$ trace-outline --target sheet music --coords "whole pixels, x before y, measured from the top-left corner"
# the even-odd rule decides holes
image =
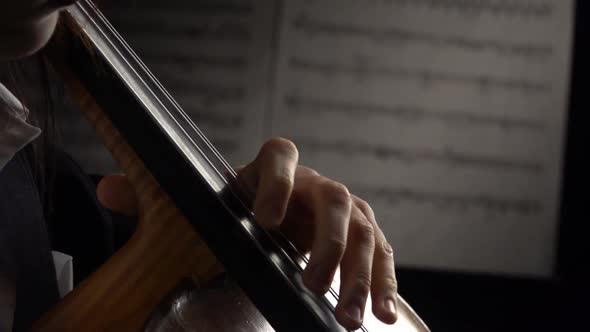
[[[474,1],[442,0],[286,0],[283,5],[273,120],[274,134],[292,138],[300,148],[302,162],[349,185],[350,190],[370,202],[386,235],[396,249],[396,261],[400,265],[506,274],[550,276],[553,268],[564,137],[573,14],[573,2],[569,0]]]
[[[265,118],[268,107],[268,88],[270,73],[272,27],[275,13],[274,0],[241,0],[207,1],[171,0],[164,2],[151,0],[136,2],[123,1],[105,9],[107,17],[198,126],[228,160],[235,165],[249,161],[255,156],[257,147],[262,143]],[[101,147],[82,120],[72,120],[76,125],[66,129],[66,136],[77,137],[69,141],[84,143],[69,146],[69,150],[77,155],[87,170],[103,173],[111,171],[113,167],[108,152]]]

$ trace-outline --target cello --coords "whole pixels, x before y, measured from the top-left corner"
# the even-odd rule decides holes
[[[304,287],[300,274],[308,259],[279,232],[266,230],[257,224],[250,209],[251,195],[237,180],[235,172],[112,26],[91,0],[82,0],[63,11],[62,23],[48,46],[49,62],[63,79],[67,89],[123,170],[136,191],[139,209],[138,227],[130,240],[105,263],[37,321],[33,327],[33,331],[119,331],[158,330],[159,308],[165,308],[164,313],[198,307],[190,301],[208,303],[223,303],[226,320],[222,325],[208,325],[212,312],[190,311],[188,315],[201,322],[199,327],[188,325],[187,329],[239,331],[345,331],[334,319],[334,307],[339,295],[332,289],[324,296],[317,296]],[[361,331],[428,331],[427,327],[400,296],[398,300],[398,322],[393,326],[381,325],[366,312],[365,323],[374,321],[375,328],[361,327]],[[217,282],[226,275],[231,278],[231,282]]]

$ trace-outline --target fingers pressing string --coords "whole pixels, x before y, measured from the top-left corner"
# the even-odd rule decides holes
[[[353,195],[353,199],[354,203],[373,225],[375,232],[375,250],[373,259],[371,293],[373,309],[375,316],[384,322],[392,324],[397,320],[397,280],[395,274],[393,249],[387,241],[382,231],[379,227],[376,220],[374,212],[368,203],[358,197]]]

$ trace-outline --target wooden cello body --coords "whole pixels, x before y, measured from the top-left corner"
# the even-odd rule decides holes
[[[49,47],[52,65],[64,79],[69,91],[130,180],[136,190],[140,212],[137,230],[127,244],[38,321],[32,329],[36,331],[138,331],[148,328],[147,322],[167,296],[187,278],[203,286],[224,271],[239,285],[239,291],[221,292],[221,297],[244,292],[258,310],[250,310],[254,316],[260,312],[276,331],[345,331],[335,322],[332,303],[338,298],[333,290],[324,298],[313,295],[303,286],[299,276],[301,267],[293,247],[279,235],[267,233],[256,224],[246,203],[247,197],[235,185],[233,171],[92,3],[88,0],[83,0],[67,10],[62,17],[64,23]],[[400,319],[393,328],[382,325],[364,331],[427,331],[426,326],[400,297],[398,308]],[[226,331],[241,331],[240,319],[230,319]]]

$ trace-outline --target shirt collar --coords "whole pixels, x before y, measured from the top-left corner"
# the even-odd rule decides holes
[[[42,133],[40,129],[26,122],[28,115],[28,110],[22,104],[5,86],[0,83],[0,172],[4,167],[13,157],[16,153]]]

